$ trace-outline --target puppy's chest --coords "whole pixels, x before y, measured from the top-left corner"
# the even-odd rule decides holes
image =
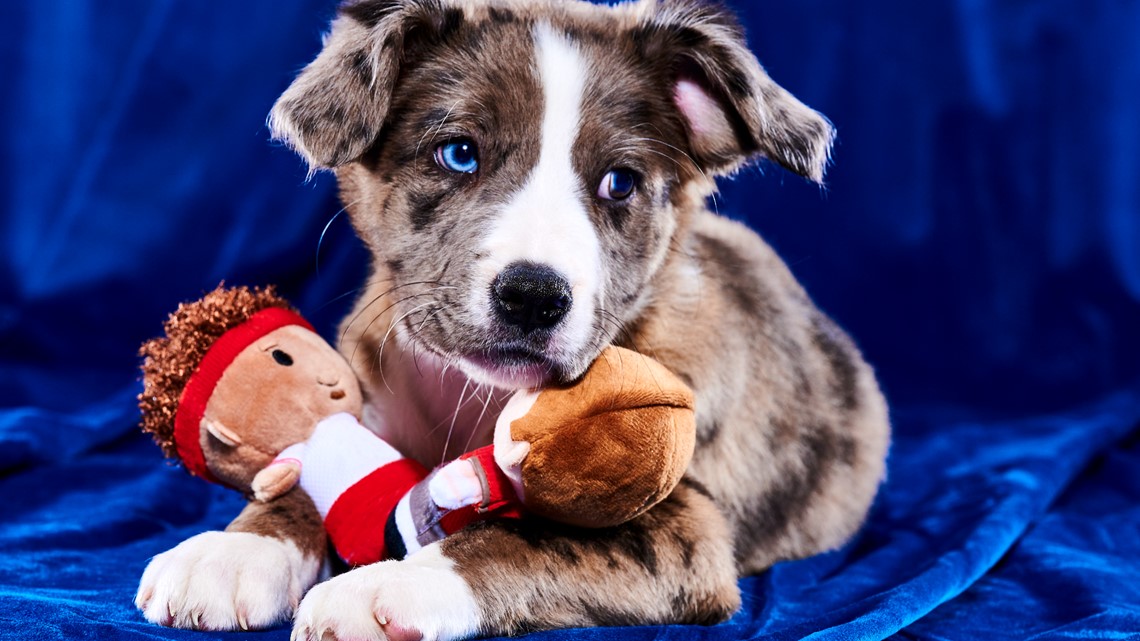
[[[395,380],[389,375],[387,385],[382,383],[367,390],[364,417],[364,424],[404,454],[431,468],[469,451],[491,443],[495,422],[507,397],[506,392],[475,384],[460,373],[422,365],[419,371],[404,372]]]

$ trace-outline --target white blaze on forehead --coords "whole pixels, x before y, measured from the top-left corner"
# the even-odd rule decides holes
[[[534,31],[535,55],[543,93],[542,139],[539,160],[523,186],[506,205],[492,227],[484,245],[487,257],[479,267],[479,277],[489,286],[474,295],[485,297],[491,283],[504,267],[519,260],[550,266],[565,277],[571,284],[573,299],[571,308],[553,344],[568,354],[586,343],[591,330],[594,302],[601,284],[600,244],[583,199],[587,193],[574,169],[572,159],[573,147],[580,128],[581,107],[586,81],[586,63],[580,50],[574,43],[543,22]],[[485,310],[490,318],[487,299],[474,308]]]

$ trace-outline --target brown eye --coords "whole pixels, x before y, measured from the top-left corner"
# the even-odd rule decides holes
[[[287,353],[279,349],[274,349],[271,354],[275,362],[283,366],[289,366],[293,365],[293,358]]]

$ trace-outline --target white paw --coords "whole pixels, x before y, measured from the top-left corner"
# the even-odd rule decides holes
[[[386,639],[393,641],[447,641],[475,636],[479,629],[480,619],[472,591],[467,584],[452,568],[452,562],[440,554],[438,544],[432,544],[402,561],[387,561],[358,568],[314,587],[303,600],[296,616],[292,638],[305,640],[333,638],[341,640]]]
[[[215,631],[264,628],[289,619],[305,590],[316,581],[322,560],[304,556],[293,543],[244,532],[206,532],[188,539],[174,548],[153,558],[143,573],[135,603],[149,622],[172,627]]]

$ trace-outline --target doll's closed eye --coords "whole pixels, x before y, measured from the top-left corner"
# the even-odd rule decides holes
[[[279,364],[285,366],[289,366],[293,365],[293,358],[287,353],[279,349],[274,349],[271,354],[274,360]]]

